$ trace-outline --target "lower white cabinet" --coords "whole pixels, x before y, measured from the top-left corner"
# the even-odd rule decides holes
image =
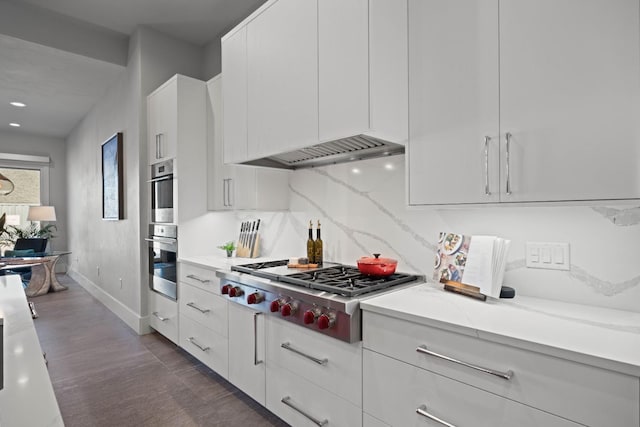
[[[337,396],[333,393],[275,364],[268,362],[266,377],[267,382],[266,405],[268,409],[290,425],[298,427],[309,427],[321,425],[323,421],[327,421],[326,425],[333,427],[357,427],[362,425],[362,409],[355,405]]]
[[[178,344],[178,306],[177,302],[150,290],[148,291],[149,313],[149,326],[173,342]]]
[[[226,337],[215,332],[210,328],[181,314],[179,323],[180,331],[180,346],[203,363],[215,371],[224,378],[228,378],[228,342]]]
[[[433,426],[450,425],[462,427],[468,426],[481,427],[511,426],[526,427],[576,427],[580,425],[567,420],[431,372],[365,349],[364,354],[364,411],[378,419],[370,420],[369,425],[381,425],[379,419],[392,426],[402,427],[413,426]],[[561,399],[568,398],[562,395]]]
[[[229,303],[229,381],[264,406],[265,402],[265,319],[264,314],[234,303]]]

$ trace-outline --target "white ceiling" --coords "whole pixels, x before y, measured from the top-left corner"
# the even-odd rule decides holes
[[[42,41],[42,25],[36,25],[37,19],[30,20],[22,14],[33,23],[32,28],[22,26],[11,35],[6,24],[0,25],[0,131],[22,132],[61,138],[65,138],[113,83],[124,69],[123,65],[99,59],[94,55],[70,52],[38,42],[38,36]],[[198,46],[203,46],[219,37],[261,5],[266,0],[0,0],[0,6],[3,12],[16,10],[39,13],[42,20],[42,14],[65,15],[97,34],[108,32],[130,36],[139,25],[144,25],[171,36]],[[9,102],[16,100],[26,103],[28,107],[20,109],[10,106]],[[18,122],[22,126],[17,129],[9,126],[9,122]],[[35,37],[28,36],[30,30]]]

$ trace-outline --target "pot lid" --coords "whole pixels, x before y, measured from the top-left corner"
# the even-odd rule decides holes
[[[378,265],[397,264],[397,260],[389,258],[380,258],[380,254],[375,253],[373,257],[361,257],[358,261],[358,263],[362,264],[373,265]]]

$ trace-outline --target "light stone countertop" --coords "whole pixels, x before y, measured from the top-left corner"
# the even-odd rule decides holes
[[[4,386],[0,393],[0,427],[47,426],[60,426],[64,425],[43,356],[21,281],[17,275],[0,276],[0,315],[3,319],[4,329]]]
[[[640,377],[640,313],[574,304],[516,295],[514,299],[489,299],[485,302],[445,291],[441,284],[425,283],[369,299],[361,303],[362,310],[373,312],[447,330],[587,364]]]

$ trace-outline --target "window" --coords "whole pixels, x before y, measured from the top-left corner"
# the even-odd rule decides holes
[[[35,169],[15,168],[0,168],[0,173],[4,175],[14,183],[15,187],[14,191],[8,195],[4,196],[0,196],[0,215],[7,213],[7,224],[22,227],[27,224],[27,217],[29,205],[41,205],[41,172],[40,168]]]

